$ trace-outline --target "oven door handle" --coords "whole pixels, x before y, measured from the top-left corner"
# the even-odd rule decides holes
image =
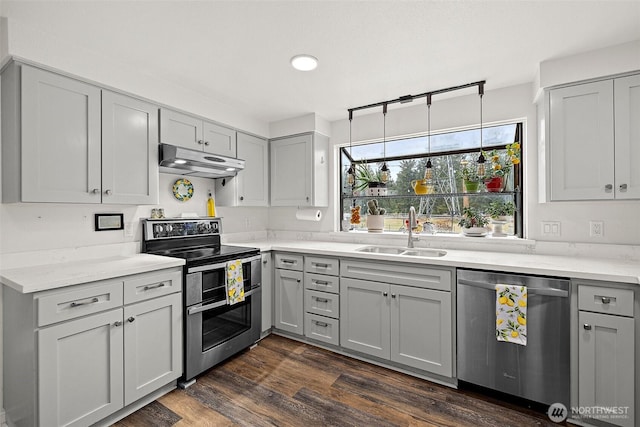
[[[220,263],[207,265],[188,268],[187,274],[218,269],[222,268],[226,268],[228,262],[222,262]],[[252,257],[239,259],[243,264],[252,262],[257,260],[261,260],[261,255],[257,255]]]
[[[221,301],[213,303],[195,307],[191,307],[187,309],[187,315],[191,315],[204,312],[218,308],[228,305],[226,299],[225,301]],[[245,293],[245,298],[251,296],[260,289],[256,288],[249,291]]]

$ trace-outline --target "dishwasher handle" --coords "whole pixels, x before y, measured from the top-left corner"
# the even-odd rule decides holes
[[[564,297],[568,297],[570,293],[566,290],[554,288],[545,288],[527,287],[527,292],[529,296],[541,296]],[[458,279],[458,284],[459,284],[482,288],[495,291],[495,284],[474,281],[463,279]]]

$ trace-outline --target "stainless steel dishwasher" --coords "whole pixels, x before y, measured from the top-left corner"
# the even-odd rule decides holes
[[[548,405],[558,402],[570,407],[570,282],[566,279],[552,278],[459,269],[457,273],[457,379]],[[496,284],[511,284],[527,286],[527,346],[497,341],[496,337]]]

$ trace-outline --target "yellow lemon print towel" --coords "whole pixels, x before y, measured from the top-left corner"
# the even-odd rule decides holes
[[[227,296],[227,303],[231,305],[244,301],[244,294],[243,277],[242,262],[239,260],[235,260],[227,262],[227,278],[226,282]]]
[[[496,334],[497,340],[526,346],[527,342],[527,290],[526,286],[514,285],[496,284]]]

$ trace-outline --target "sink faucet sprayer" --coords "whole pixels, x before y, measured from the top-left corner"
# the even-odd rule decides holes
[[[412,230],[416,229],[417,227],[416,214],[415,209],[412,205],[409,210],[408,229],[408,242],[407,247],[410,248],[414,248],[414,241],[418,240],[418,238],[417,237],[413,237]]]

